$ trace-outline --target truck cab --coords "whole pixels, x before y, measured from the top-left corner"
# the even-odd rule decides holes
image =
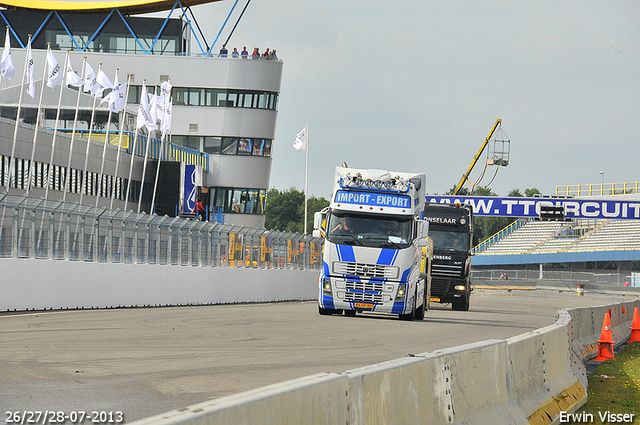
[[[431,224],[429,233],[434,243],[434,252],[432,268],[432,285],[430,302],[451,303],[452,310],[469,311],[472,288],[469,274],[471,263],[471,253],[475,240],[473,232],[473,210],[471,206],[464,204],[426,203],[424,213],[425,220]]]
[[[337,167],[334,182],[334,189],[329,207],[314,216],[315,235],[324,235],[325,240],[322,257],[323,270],[319,278],[318,308],[321,315],[338,314],[354,315],[358,312],[381,312],[395,314],[406,320],[422,319],[428,304],[430,279],[427,271],[431,261],[433,243],[428,238],[429,223],[422,219],[426,178],[424,174],[401,173],[378,170],[366,170]]]

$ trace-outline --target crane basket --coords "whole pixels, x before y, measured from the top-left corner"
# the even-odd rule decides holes
[[[490,143],[489,148],[487,155],[487,165],[507,166],[509,164],[510,148],[510,141],[504,133],[500,127],[497,133],[493,139]]]

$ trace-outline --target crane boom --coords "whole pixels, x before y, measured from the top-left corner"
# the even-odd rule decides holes
[[[501,123],[501,119],[497,119],[497,120],[478,152],[475,156],[471,164],[466,172],[462,177],[460,181],[451,195],[457,195],[460,190],[464,184],[476,164],[478,159],[485,149],[489,142],[495,131]]]

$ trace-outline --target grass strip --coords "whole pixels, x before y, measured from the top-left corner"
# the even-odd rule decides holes
[[[568,416],[569,421],[563,421],[561,416],[560,423],[577,424],[585,423],[602,424],[640,424],[640,341],[626,345],[615,354],[615,360],[606,361],[597,366],[588,377],[588,402],[575,412],[574,416]]]

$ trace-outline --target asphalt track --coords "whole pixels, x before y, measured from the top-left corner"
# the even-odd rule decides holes
[[[552,324],[559,309],[578,306],[600,305],[630,298],[603,294],[576,295],[573,291],[509,291],[478,290],[473,293],[470,312],[454,312],[448,307],[436,303],[421,322],[399,321],[396,316],[359,314],[355,317],[337,316],[319,316],[316,302],[297,302],[164,308],[68,311],[0,315],[0,424],[10,422],[9,412],[20,411],[121,411],[128,422],[211,399],[319,372],[339,372],[406,356],[493,338],[503,339]]]

